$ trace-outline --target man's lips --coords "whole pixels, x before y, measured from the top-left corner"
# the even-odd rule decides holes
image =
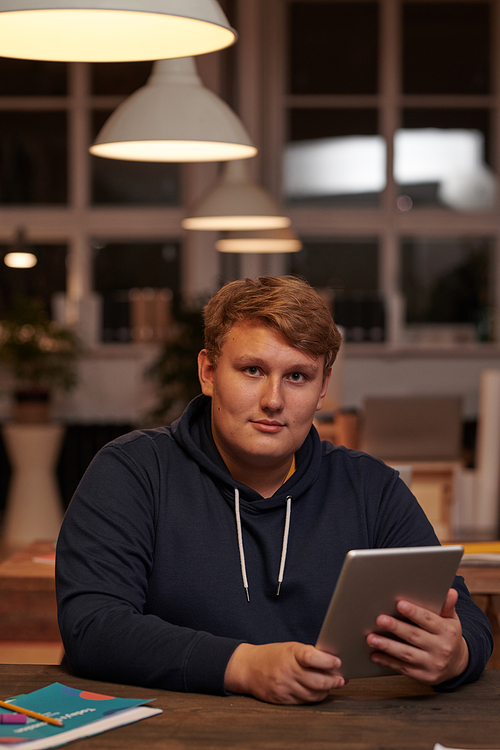
[[[273,434],[278,432],[286,426],[284,424],[276,421],[268,420],[256,420],[251,422],[257,429],[263,432],[269,433]]]

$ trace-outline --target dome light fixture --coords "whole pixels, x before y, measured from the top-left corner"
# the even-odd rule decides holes
[[[299,252],[302,248],[302,243],[295,233],[289,228],[265,230],[250,232],[237,232],[229,233],[224,237],[218,240],[215,244],[216,249],[220,252],[235,253],[276,253]]]
[[[34,267],[37,263],[37,257],[33,253],[25,252],[8,252],[4,257],[4,262],[6,266],[13,268],[29,268]]]
[[[0,56],[36,60],[75,62],[109,62],[153,60],[203,54],[224,48],[234,43],[236,36],[217,0],[0,0]]]
[[[249,158],[255,156],[257,150],[240,120],[227,104],[214,93],[204,86],[197,72],[195,61],[191,56],[182,58],[161,60],[154,63],[151,75],[147,83],[128,98],[114,111],[104,125],[90,149],[91,154],[106,158],[150,162],[202,162]]]
[[[270,194],[251,180],[247,164],[244,160],[226,162],[221,176],[214,186],[190,212],[188,217],[182,221],[183,228],[192,230],[223,231],[240,231],[283,228],[290,226],[291,222]]]
[[[37,263],[37,259],[36,255],[28,251],[28,249],[24,228],[18,228],[16,234],[14,241],[9,252],[4,257],[4,264],[11,268],[20,268],[24,269],[34,267]]]

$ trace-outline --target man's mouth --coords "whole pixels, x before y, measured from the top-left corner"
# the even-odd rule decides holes
[[[259,430],[263,432],[271,433],[277,433],[286,426],[282,423],[277,421],[271,420],[256,420],[251,423]]]

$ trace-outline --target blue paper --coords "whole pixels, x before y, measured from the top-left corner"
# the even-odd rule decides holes
[[[54,683],[41,689],[11,699],[17,706],[31,710],[63,722],[65,726],[59,727],[28,717],[25,725],[0,725],[0,743],[5,742],[28,742],[45,738],[56,738],[78,728],[113,717],[119,712],[123,712],[123,721],[117,716],[116,726],[129,723],[127,710],[151,702],[147,699],[126,699],[94,693],[69,687],[59,683]],[[70,741],[74,737],[60,738],[61,742]],[[83,731],[81,737],[92,733]],[[103,730],[107,727],[107,722],[103,722]],[[5,709],[1,709],[1,713],[9,713]]]

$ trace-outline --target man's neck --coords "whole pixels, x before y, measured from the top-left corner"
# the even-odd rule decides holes
[[[218,448],[219,452],[231,475],[235,480],[244,484],[257,492],[265,498],[271,497],[285,482],[288,477],[294,461],[294,456],[288,457],[277,465],[272,467],[264,467],[248,465],[242,466],[233,461]]]

